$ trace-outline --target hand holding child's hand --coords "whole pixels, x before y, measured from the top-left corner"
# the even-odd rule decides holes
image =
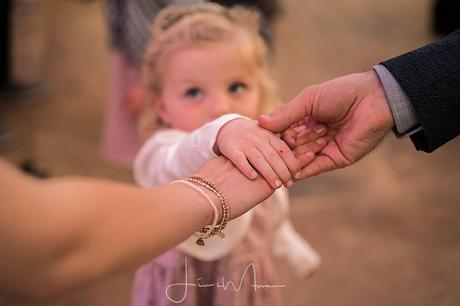
[[[289,146],[293,150],[294,154],[299,162],[301,168],[302,168],[309,164],[314,158],[316,153],[320,152],[326,145],[329,140],[327,135],[326,137],[327,129],[325,125],[314,122],[300,122],[292,126],[282,133],[281,137]]]
[[[242,119],[236,119],[229,122],[222,127],[219,132],[216,143],[215,150],[217,154],[222,154],[232,161],[239,170],[248,178],[253,179],[257,177],[256,169],[273,188],[279,188],[283,184],[289,188],[293,183],[294,177],[300,175],[300,165],[293,153],[285,142],[269,131],[259,127],[257,121]]]

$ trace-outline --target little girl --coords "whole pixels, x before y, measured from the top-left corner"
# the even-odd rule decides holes
[[[226,155],[249,179],[261,175],[275,188],[291,185],[302,158],[309,158],[324,147],[325,128],[303,129],[302,138],[311,138],[312,142],[302,148],[302,153],[295,155],[280,138],[259,127],[253,119],[277,101],[272,82],[268,73],[267,50],[259,34],[257,14],[241,7],[227,9],[215,4],[202,4],[191,6],[171,6],[160,13],[154,23],[152,39],[144,62],[144,74],[147,90],[151,97],[152,105],[163,129],[157,131],[145,142],[134,162],[134,175],[137,183],[146,188],[166,183],[192,175],[207,161],[219,155]],[[215,236],[205,240],[205,246],[196,245],[194,236],[137,270],[133,291],[132,306],[162,305],[281,305],[281,283],[278,278],[274,255],[285,260],[297,275],[306,278],[319,267],[320,257],[294,230],[288,218],[288,199],[286,189],[280,188],[268,199],[246,214],[230,222],[225,230],[225,239]]]

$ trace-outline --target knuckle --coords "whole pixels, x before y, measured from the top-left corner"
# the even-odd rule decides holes
[[[279,163],[280,163],[280,159],[279,155],[274,152],[270,152],[270,154],[269,152],[267,158],[270,163],[270,164],[275,165]]]

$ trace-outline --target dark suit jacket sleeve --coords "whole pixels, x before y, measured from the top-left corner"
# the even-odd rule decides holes
[[[417,149],[427,152],[431,152],[460,134],[460,30],[457,30],[439,41],[386,61],[382,63],[392,74],[410,99],[423,130],[411,136],[411,138]]]

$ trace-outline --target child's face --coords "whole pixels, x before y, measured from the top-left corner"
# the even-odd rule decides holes
[[[250,56],[244,56],[242,50],[239,50],[228,43],[207,43],[204,44],[182,47],[170,51],[164,58],[160,72],[162,76],[160,96],[156,102],[157,109],[163,121],[172,127],[188,131],[193,130],[214,119],[226,113],[237,113],[252,118],[257,116],[261,97],[260,92],[260,85],[257,80],[255,68],[249,62]]]

